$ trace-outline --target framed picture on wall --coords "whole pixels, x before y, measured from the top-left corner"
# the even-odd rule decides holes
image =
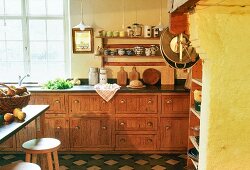
[[[73,53],[93,53],[94,44],[93,33],[93,28],[85,28],[85,30],[81,30],[78,28],[73,28],[72,31],[72,35],[73,49]]]

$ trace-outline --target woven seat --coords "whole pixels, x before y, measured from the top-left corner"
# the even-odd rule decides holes
[[[24,151],[26,154],[26,159],[25,157],[26,162],[31,162],[36,163],[37,161],[37,154],[45,154],[47,155],[48,167],[49,170],[53,170],[53,166],[52,155],[50,154],[53,154],[55,170],[59,170],[59,164],[57,151],[59,148],[61,144],[62,143],[58,140],[53,138],[41,138],[39,139],[33,139],[23,143],[22,147]]]

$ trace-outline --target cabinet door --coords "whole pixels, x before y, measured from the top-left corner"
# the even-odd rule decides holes
[[[134,118],[116,118],[116,130],[122,131],[131,130],[133,131],[142,130],[152,131],[157,130],[157,118],[136,118],[132,117]]]
[[[112,127],[111,123],[112,121],[108,118],[71,118],[70,121],[70,139],[71,147],[74,148],[91,148],[93,147],[97,149],[99,148],[106,147],[111,147],[112,140],[111,139],[111,131]]]
[[[10,138],[4,142],[0,144],[0,151],[16,151],[16,137],[14,136]]]
[[[112,113],[112,100],[108,102],[107,102],[100,97],[100,96],[91,94],[93,95],[70,95],[69,98],[69,112],[72,113],[85,113],[87,114],[92,113],[98,113],[103,114]]]
[[[158,109],[157,108],[158,105],[156,104],[158,103],[157,99],[157,95],[147,94],[149,95],[131,95],[127,94],[129,95],[118,95],[116,98],[116,113],[157,113]]]
[[[69,150],[69,122],[67,118],[63,118],[53,117],[50,118],[46,117],[45,120],[44,133],[44,137],[48,137],[55,138],[61,141],[61,145],[60,150]]]
[[[185,113],[188,114],[189,108],[189,96],[188,94],[184,94],[182,95],[163,95],[162,98],[162,114],[181,113],[181,114]]]
[[[36,122],[35,120],[31,122],[28,125],[23,128],[16,134],[16,138],[17,150],[20,151],[22,150],[22,144],[27,141],[33,139],[37,138],[36,137]]]
[[[188,136],[188,118],[161,118],[160,123],[160,128],[161,148],[172,149],[183,149],[183,150],[187,148]]]
[[[116,135],[116,150],[156,150],[156,135],[152,134],[132,134],[134,135],[130,134],[131,135],[125,134],[127,135]]]
[[[35,94],[35,95],[31,97],[31,103],[34,104],[46,104],[50,105],[49,109],[45,112],[48,113],[66,113],[65,99],[65,95],[61,94],[56,94],[52,93],[54,94]]]

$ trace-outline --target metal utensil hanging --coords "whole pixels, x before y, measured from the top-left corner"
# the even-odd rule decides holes
[[[168,28],[162,32],[160,40],[160,50],[164,59],[165,59],[168,64],[173,67],[177,69],[185,69],[191,67],[199,60],[199,56],[196,52],[194,48],[190,45],[190,42],[187,35],[183,34],[178,36],[179,35],[174,35],[170,33]]]

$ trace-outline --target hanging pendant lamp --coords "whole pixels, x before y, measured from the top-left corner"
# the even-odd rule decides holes
[[[163,31],[164,27],[165,28],[162,24],[162,0],[159,1],[161,1],[160,8],[160,21],[158,25],[153,28],[157,28],[160,30],[158,31]]]
[[[78,28],[83,31],[84,30],[86,29],[84,28],[90,28],[90,26],[89,26],[85,24],[84,25],[83,18],[83,0],[81,0],[81,22],[77,25],[72,28]]]

